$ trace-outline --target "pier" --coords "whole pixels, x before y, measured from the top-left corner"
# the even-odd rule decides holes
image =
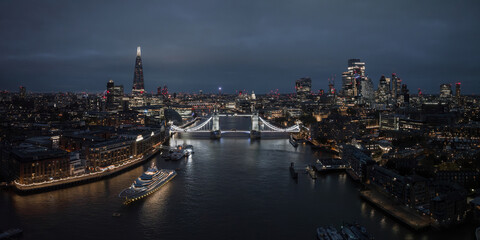
[[[346,170],[348,167],[348,165],[344,160],[340,159],[328,158],[330,159],[318,159],[316,163],[313,166],[314,169],[319,172],[333,171]]]

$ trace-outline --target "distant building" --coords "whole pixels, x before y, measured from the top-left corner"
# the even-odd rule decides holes
[[[19,94],[20,98],[25,98],[26,96],[26,88],[24,86],[20,86],[19,89]]]
[[[135,65],[134,75],[132,93],[134,95],[144,95],[145,91],[144,83],[143,68],[141,56],[141,50],[140,46],[138,47],[137,48],[137,55]]]
[[[459,99],[460,101],[461,93],[461,84],[462,83],[458,82],[455,85],[455,96],[458,102]]]
[[[360,61],[360,59],[349,59],[348,62],[348,71],[343,73],[342,74],[342,94],[347,97],[354,97],[358,96],[359,92],[360,84],[362,78],[365,77],[365,63]]]
[[[109,80],[107,84],[107,88],[106,97],[107,110],[118,110],[122,108],[122,101],[124,94],[124,89],[123,85],[115,85],[113,80]]]
[[[452,96],[452,91],[451,84],[441,84],[440,87],[440,97],[443,98],[451,98]]]
[[[367,77],[363,79],[362,78],[360,92],[361,96],[365,102],[369,102],[373,101],[375,96],[374,93],[374,88],[372,80],[369,78]]]
[[[389,87],[390,81],[387,82],[387,78],[383,75],[382,75],[379,81],[378,89],[376,93],[376,102],[382,104],[388,104],[388,102],[390,98],[390,85]]]
[[[402,84],[401,91],[400,102],[399,100],[400,105],[408,105],[410,101],[410,98],[409,91],[406,84]]]
[[[370,78],[367,77],[365,71],[365,63],[360,61],[360,59],[348,59],[348,65],[347,72],[342,72],[342,93],[347,99],[351,100],[355,98],[360,100],[362,102],[370,102],[374,100],[375,96],[374,90],[373,83]]]
[[[310,78],[308,77],[304,77],[306,78],[301,78],[295,81],[295,89],[298,97],[305,97],[309,95],[310,95],[311,91],[312,83]]]
[[[391,82],[392,86],[391,90],[392,98],[393,99],[395,104],[397,103],[398,98],[401,93],[401,84],[402,80],[399,78],[398,77],[396,73],[392,73],[392,78]]]

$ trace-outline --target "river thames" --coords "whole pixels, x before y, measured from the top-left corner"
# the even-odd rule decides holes
[[[299,168],[312,163],[318,158],[328,157],[319,153],[314,154],[309,147],[304,145],[294,148],[287,139],[264,139],[256,141],[241,137],[231,138],[225,137],[219,140],[184,138],[177,137],[170,140],[171,145],[186,143],[194,146],[195,154],[187,159],[175,162],[163,160],[157,155],[143,165],[109,179],[64,189],[24,196],[11,192],[0,191],[0,223],[2,229],[17,228],[24,229],[24,239],[251,239],[315,239],[316,227],[323,225],[332,225],[338,227],[344,222],[357,222],[363,225],[378,239],[472,239],[472,228],[465,227],[441,231],[433,229],[416,235],[406,227],[359,198],[357,185],[343,172],[322,174],[315,181],[306,174],[300,173],[297,182],[291,178],[288,167],[292,161]],[[178,169],[178,176],[155,193],[146,198],[125,206],[117,195],[146,170],[153,160],[159,168]],[[112,217],[113,213],[120,213],[121,217]]]

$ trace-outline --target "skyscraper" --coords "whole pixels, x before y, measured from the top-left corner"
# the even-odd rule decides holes
[[[137,55],[135,65],[134,75],[132,93],[134,95],[143,95],[145,92],[144,84],[143,69],[141,55],[141,49],[139,45],[137,48]]]
[[[440,87],[440,97],[443,98],[450,98],[452,97],[452,93],[451,84],[441,84]]]
[[[402,84],[401,89],[401,93],[402,99],[401,104],[404,105],[408,105],[409,103],[409,101],[410,97],[408,88],[406,84]]]
[[[392,73],[392,90],[391,88],[392,93],[392,97],[394,100],[395,103],[396,101],[396,100],[401,93],[401,82],[402,82],[400,78],[395,74],[397,73]]]
[[[458,81],[455,85],[455,96],[458,100],[460,98],[461,92],[461,83],[459,82]]]
[[[122,99],[124,94],[124,90],[123,85],[115,85],[113,80],[109,80],[107,83],[106,101],[107,109],[110,110],[118,110],[122,108]]]
[[[371,79],[367,77],[364,77],[363,79],[362,77],[360,91],[361,96],[365,102],[371,102],[373,99],[374,101],[374,88],[373,83]]]
[[[26,88],[24,86],[20,86],[19,88],[19,92],[20,98],[25,98],[26,96]]]
[[[361,62],[360,59],[348,59],[348,71],[343,73],[342,74],[342,94],[350,101],[355,99],[356,102],[371,103],[375,96],[374,95],[373,83],[370,78],[368,78],[365,72],[365,62]]]
[[[382,75],[379,81],[379,83],[377,93],[377,102],[383,104],[388,104],[388,101],[390,97],[390,85],[389,87],[390,82],[388,81],[387,83],[387,78],[383,75]]]
[[[348,71],[343,73],[342,74],[342,94],[347,97],[356,97],[360,93],[361,83],[361,79],[365,77],[365,64],[364,62],[360,62],[360,59],[349,59],[348,62]]]
[[[309,77],[304,77],[306,78],[301,78],[295,81],[295,89],[298,97],[305,97],[310,94],[312,85],[311,80]]]

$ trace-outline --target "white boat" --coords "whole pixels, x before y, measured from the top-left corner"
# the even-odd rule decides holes
[[[125,199],[124,204],[127,204],[140,199],[151,194],[156,191],[162,186],[175,177],[177,174],[175,170],[170,170],[164,169],[158,170],[156,166],[153,164],[150,168],[134,181],[134,183],[128,188],[123,190],[119,195],[119,197]]]

